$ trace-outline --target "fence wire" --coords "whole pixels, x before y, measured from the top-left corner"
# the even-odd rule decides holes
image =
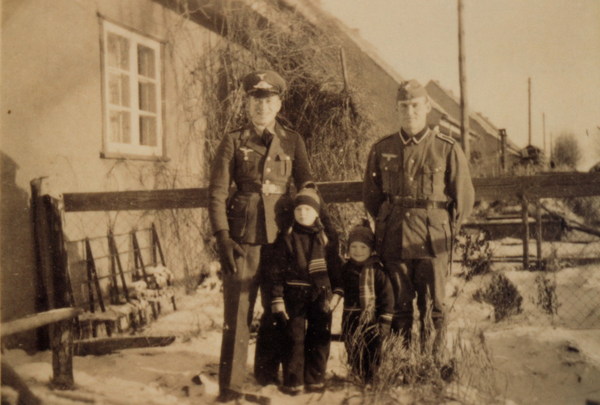
[[[600,197],[544,199],[527,203],[527,221],[530,235],[527,240],[528,264],[524,259],[524,250],[526,228],[521,203],[497,202],[493,204],[482,204],[458,237],[455,246],[455,260],[447,291],[447,301],[451,321],[457,324],[510,322],[521,325],[543,326],[548,325],[582,329],[600,328]]]

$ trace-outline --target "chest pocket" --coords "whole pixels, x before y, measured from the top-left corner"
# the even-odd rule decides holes
[[[422,192],[424,197],[428,197],[433,195],[443,197],[444,193],[444,179],[445,173],[444,166],[440,164],[435,164],[431,165],[423,166],[422,184]]]
[[[390,161],[382,160],[380,164],[380,168],[382,179],[382,186],[384,193],[389,194],[397,194],[397,185],[399,177],[399,166],[398,162],[391,160]]]
[[[275,172],[278,176],[286,179],[292,175],[293,161],[292,157],[284,153],[278,153],[275,158]]]

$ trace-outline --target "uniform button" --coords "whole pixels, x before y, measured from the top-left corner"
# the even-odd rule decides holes
[[[409,181],[413,181],[413,177],[411,177],[410,176]]]
[[[271,170],[272,169],[268,168],[266,170],[267,173],[271,172]]]
[[[376,177],[376,173],[374,171],[372,174],[373,177]]]
[[[265,184],[269,184],[271,182],[269,180],[265,180],[264,182]]]
[[[272,160],[271,159],[271,157],[269,156],[265,159],[268,161]]]
[[[435,172],[439,172],[439,168],[435,168]]]
[[[406,214],[407,217],[410,217],[410,213],[408,211]]]
[[[244,161],[248,161],[249,160],[248,156],[245,156],[244,159]]]
[[[290,160],[290,157],[288,156],[287,155],[286,160]]]
[[[414,159],[410,159],[409,162],[409,163],[413,164],[414,163]]]
[[[387,171],[388,171],[388,167],[385,167],[384,170]]]

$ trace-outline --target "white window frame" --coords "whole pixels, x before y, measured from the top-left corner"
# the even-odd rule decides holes
[[[163,55],[161,42],[101,18],[101,31],[102,79],[103,129],[103,149],[101,156],[107,158],[121,158],[166,160],[166,152],[164,130],[163,88]],[[108,64],[108,33],[115,34],[128,40],[129,44],[128,60],[129,70],[123,70]],[[129,107],[117,105],[110,102],[110,93],[109,78],[111,74],[121,74],[129,76]],[[130,113],[129,121],[130,139],[131,143],[122,143],[111,140],[111,111],[124,111]],[[138,44],[154,50],[154,66],[155,78],[149,78],[138,73]],[[154,117],[156,121],[156,146],[140,144],[140,116]],[[139,100],[139,83],[151,83],[155,85],[155,112],[149,112],[140,109]]]

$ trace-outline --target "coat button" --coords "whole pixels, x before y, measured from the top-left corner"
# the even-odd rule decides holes
[[[265,159],[268,161],[272,160],[271,159],[271,157],[269,156]]]
[[[268,168],[266,170],[267,173],[271,172],[271,170],[272,169]]]
[[[244,159],[244,161],[248,161],[249,160],[248,156],[245,156]]]
[[[406,214],[407,217],[410,217],[410,213],[408,211]]]
[[[413,181],[413,177],[411,177],[410,176],[409,181]]]
[[[290,160],[290,157],[288,156],[286,156],[286,160]]]
[[[409,163],[413,164],[414,163],[414,159],[410,159],[409,162]]]
[[[264,181],[265,184],[269,184],[270,182],[268,179]]]

